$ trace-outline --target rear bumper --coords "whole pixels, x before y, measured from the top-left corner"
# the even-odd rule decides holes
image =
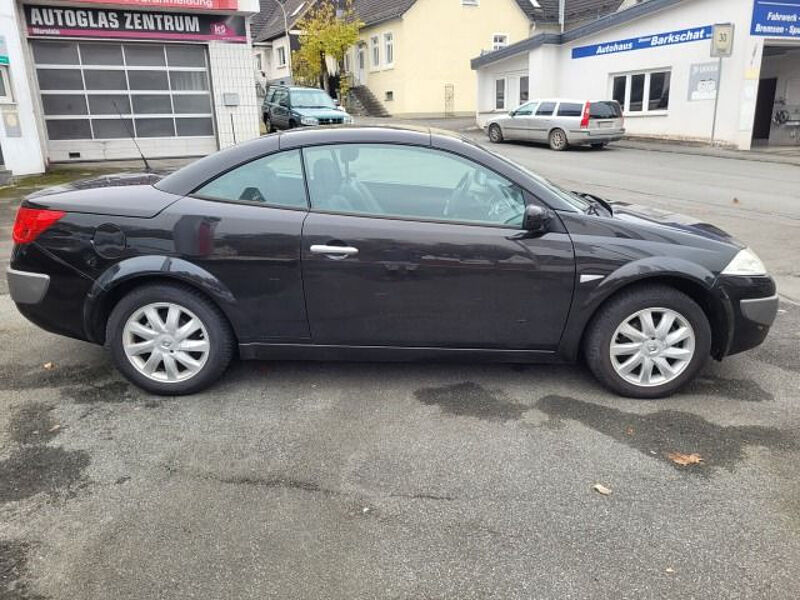
[[[8,267],[6,273],[10,296],[16,304],[38,304],[44,299],[50,284],[50,276],[45,274],[18,270]]]
[[[624,129],[594,130],[570,130],[568,134],[569,144],[583,144],[606,143],[620,140],[624,137],[626,130]]]

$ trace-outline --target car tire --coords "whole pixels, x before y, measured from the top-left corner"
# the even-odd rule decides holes
[[[693,379],[706,363],[710,353],[712,337],[709,321],[702,308],[687,295],[672,287],[660,285],[645,285],[621,292],[604,304],[593,319],[584,338],[583,352],[589,367],[598,380],[606,387],[619,395],[634,398],[651,399],[669,396]]]
[[[267,134],[272,133],[276,130],[275,129],[272,124],[270,119],[268,116],[264,116],[264,121],[266,129]]]
[[[488,136],[490,141],[494,143],[503,143],[504,139],[502,131],[499,125],[495,124],[491,124],[488,129]]]
[[[297,127],[297,123],[295,121],[291,120],[290,120],[288,124],[288,129],[292,129]]]
[[[121,299],[112,310],[106,326],[106,345],[117,368],[128,380],[149,393],[160,395],[183,395],[198,392],[208,387],[220,378],[234,356],[235,339],[227,320],[218,308],[201,293],[191,287],[173,284],[151,284],[136,288]]]
[[[605,148],[606,144],[606,143],[601,142],[599,143],[592,143],[590,147],[596,150],[601,150]]]
[[[567,149],[569,145],[566,133],[561,128],[556,128],[551,131],[548,137],[550,149],[557,151],[562,151]]]

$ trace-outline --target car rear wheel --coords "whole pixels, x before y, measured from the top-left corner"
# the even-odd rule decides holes
[[[503,135],[500,126],[496,124],[489,125],[488,134],[489,140],[494,143],[499,143],[503,142]]]
[[[701,307],[689,297],[676,289],[664,286],[646,286],[623,292],[604,305],[591,324],[585,338],[584,351],[588,365],[600,382],[613,391],[624,396],[638,398],[659,398],[672,394],[694,378],[707,361],[711,346],[711,329],[707,318]]]
[[[551,149],[557,151],[562,151],[568,148],[568,140],[565,132],[561,128],[556,128],[550,132],[549,137],[549,144]]]
[[[606,144],[607,143],[600,142],[598,143],[592,143],[591,146],[593,149],[598,150],[605,148]]]
[[[106,344],[119,371],[132,382],[148,392],[163,395],[180,395],[198,392],[215,382],[223,373],[231,361],[234,350],[234,338],[227,321],[216,306],[194,289],[178,285],[156,284],[137,288],[121,299],[114,308],[107,323]]]

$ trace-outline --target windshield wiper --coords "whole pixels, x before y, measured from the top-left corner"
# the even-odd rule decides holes
[[[607,212],[609,216],[613,216],[613,208],[608,202],[599,197],[589,193],[579,192],[572,192],[576,195],[583,199],[588,200],[591,204],[587,209],[587,213],[597,216],[602,216],[598,210],[598,206],[602,207]]]

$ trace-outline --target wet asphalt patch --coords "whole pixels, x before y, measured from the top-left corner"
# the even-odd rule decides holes
[[[40,493],[55,495],[70,488],[80,480],[84,470],[90,465],[90,455],[84,451],[70,451],[60,447],[39,446],[35,445],[22,447],[13,451],[8,458],[0,461],[0,504],[26,499]]]
[[[0,540],[0,600],[45,600],[45,597],[31,592],[26,582],[28,556],[30,549],[28,544],[16,541]]]
[[[60,366],[56,365],[50,369],[45,369],[41,364],[31,365],[9,364],[11,365],[0,365],[0,389],[16,391],[52,387],[58,388],[63,386],[78,385],[83,386],[95,381],[112,377],[115,373],[111,365],[74,365]]]
[[[681,393],[688,393],[696,395],[704,395],[721,397],[744,402],[761,402],[774,400],[774,396],[766,391],[750,379],[728,379],[710,375],[701,374],[698,378],[687,386]]]
[[[138,395],[133,390],[131,385],[123,381],[110,381],[102,384],[87,383],[82,385],[65,387],[61,389],[61,396],[78,404],[113,403],[123,403],[130,402],[137,399]]]
[[[791,450],[797,448],[798,442],[795,435],[775,427],[749,426],[719,426],[691,413],[669,410],[643,415],[625,412],[620,410],[567,397],[553,395],[540,398],[535,407],[548,415],[552,421],[572,420],[612,438],[646,455],[665,462],[682,471],[709,476],[713,467],[733,470],[734,466],[745,458],[745,447],[751,445],[776,450]],[[689,467],[677,465],[667,456],[675,451],[684,454],[699,454],[704,462]]]
[[[446,386],[419,389],[414,392],[415,397],[424,404],[430,406],[437,406],[445,413],[456,416],[472,417],[482,419],[507,421],[520,419],[524,412],[530,410],[528,406],[498,396],[492,393],[485,388],[473,382],[465,382]]]
[[[60,425],[52,418],[53,405],[35,402],[19,408],[11,419],[9,425],[9,432],[11,440],[21,445],[43,444],[57,436],[60,431]]]

